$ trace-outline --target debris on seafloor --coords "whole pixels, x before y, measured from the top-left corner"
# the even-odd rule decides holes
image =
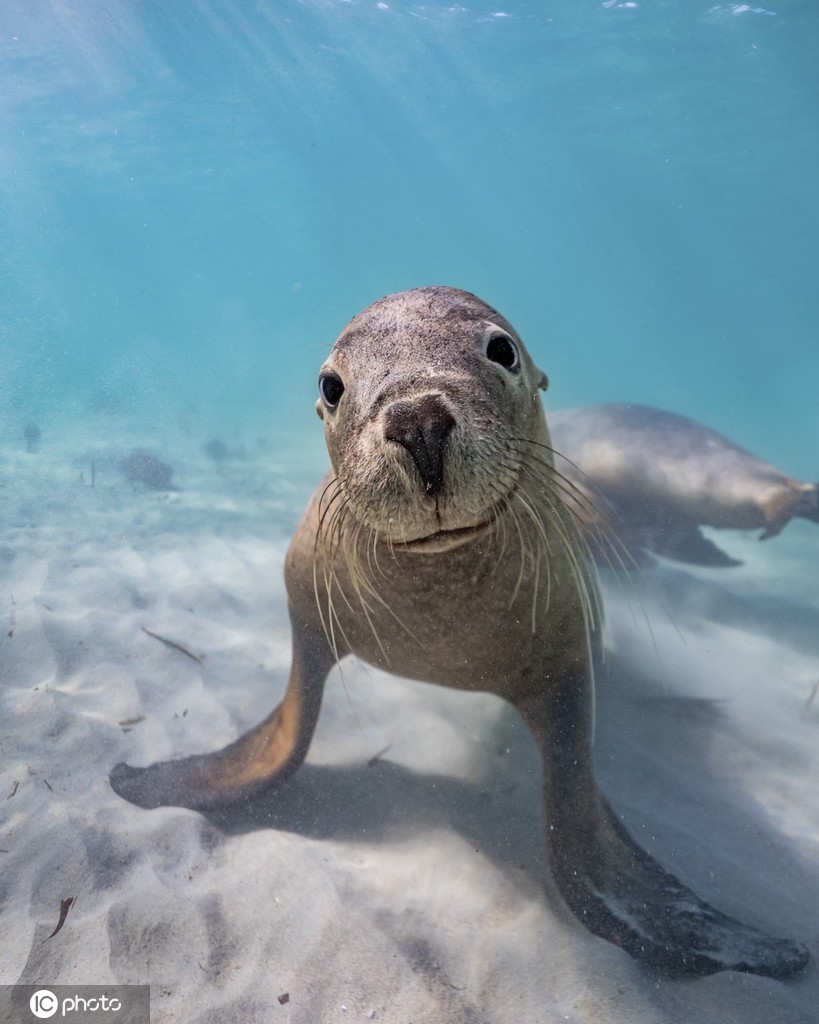
[[[811,691],[802,710],[801,717],[805,720],[819,692],[819,679],[817,679],[812,686]]]
[[[206,454],[215,462],[222,462],[226,460],[230,457],[230,451],[226,443],[219,439],[213,439],[204,444],[203,449]]]
[[[208,457],[218,464],[224,463],[230,461],[243,460],[246,456],[244,445],[229,446],[221,439],[215,438],[210,440],[203,445],[203,450]]]
[[[28,453],[35,453],[38,449],[39,444],[42,434],[41,429],[36,423],[30,422],[23,428],[23,436],[26,442],[26,448]]]
[[[152,489],[159,490],[166,490],[170,488],[170,482],[173,470],[165,464],[155,455],[147,449],[135,448],[119,463],[119,469],[128,481],[141,483]]]
[[[204,657],[195,654],[177,642],[167,638],[152,631],[143,626],[142,630],[146,635],[160,642],[170,649],[179,652],[200,665],[204,663]]]
[[[52,933],[45,938],[47,939],[53,938],[62,928],[65,923],[69,911],[76,901],[76,897],[71,897],[61,900],[60,913],[57,925]]]

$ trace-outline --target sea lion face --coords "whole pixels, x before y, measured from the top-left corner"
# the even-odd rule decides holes
[[[357,521],[391,544],[419,551],[440,551],[463,543],[485,531],[503,509],[518,482],[522,449],[529,441],[546,441],[545,424],[537,389],[547,386],[545,376],[536,368],[514,329],[499,313],[470,293],[443,287],[427,287],[384,297],[357,315],[343,331],[320,372],[317,411],[324,422],[326,441],[346,508]]]

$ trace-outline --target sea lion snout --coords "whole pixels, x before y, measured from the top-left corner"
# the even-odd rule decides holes
[[[396,400],[385,410],[383,424],[385,440],[398,444],[407,450],[419,472],[426,493],[435,498],[440,492],[443,484],[444,460],[446,440],[456,423],[452,410],[442,395],[435,393],[427,393],[416,398]]]

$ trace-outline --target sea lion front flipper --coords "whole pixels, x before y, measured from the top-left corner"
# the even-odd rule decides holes
[[[733,567],[741,565],[741,561],[733,558],[712,541],[703,535],[698,524],[692,519],[681,517],[664,520],[662,528],[651,531],[651,539],[648,545],[651,551],[670,559],[689,564],[710,567]]]
[[[221,750],[172,761],[158,762],[147,767],[135,767],[122,763],[115,765],[110,774],[111,787],[122,797],[142,807],[179,806],[201,810],[236,802],[284,781],[303,761],[315,728],[326,678],[336,659],[323,633],[293,621],[293,659],[288,687],[282,702],[264,721]]]
[[[619,946],[645,965],[669,975],[702,975],[731,970],[779,978],[803,968],[810,958],[807,949],[797,942],[772,937],[723,914],[695,895],[640,848],[617,819],[596,786],[591,767],[590,688],[578,666],[576,678],[550,682],[550,691],[515,703],[539,743],[544,761],[546,833],[553,876],[567,905],[591,932]]]

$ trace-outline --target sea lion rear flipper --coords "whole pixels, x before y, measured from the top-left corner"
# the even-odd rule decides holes
[[[804,499],[797,512],[798,515],[811,521],[819,523],[819,483],[812,484],[812,490],[806,494]]]
[[[819,523],[819,483],[810,485],[803,485],[805,489],[799,499],[792,512],[792,516],[804,518],[815,523]]]
[[[618,820],[598,790],[591,769],[589,686],[578,671],[578,678],[549,682],[550,691],[516,703],[541,748],[544,760],[546,833],[553,876],[568,907],[591,932],[617,945],[644,964],[667,975],[705,975],[728,969],[778,978],[803,968],[810,958],[807,949],[797,942],[772,937],[723,914],[699,898],[639,847]]]
[[[335,660],[323,634],[318,634],[293,621],[293,659],[289,683],[283,701],[264,721],[221,750],[172,761],[158,762],[146,767],[134,767],[120,762],[110,771],[111,787],[122,797],[142,807],[179,806],[202,810],[238,801],[284,781],[304,761],[318,716],[325,680]]]
[[[771,936],[724,914],[701,899],[673,875],[666,871],[637,844],[617,819],[608,804],[601,798],[609,831],[619,837],[621,849],[630,852],[632,862],[627,868],[618,854],[613,886],[608,892],[591,889],[596,905],[586,904],[581,918],[590,930],[620,945],[636,959],[667,975],[706,975],[726,970],[776,977],[785,976],[803,968],[809,960],[808,950],[801,943]]]
[[[767,540],[778,535],[793,518],[803,518],[819,524],[819,484],[806,484],[792,481],[787,496],[787,501],[779,506],[773,515],[767,514],[768,510],[763,508],[763,514],[766,521],[766,526],[758,539]]]

